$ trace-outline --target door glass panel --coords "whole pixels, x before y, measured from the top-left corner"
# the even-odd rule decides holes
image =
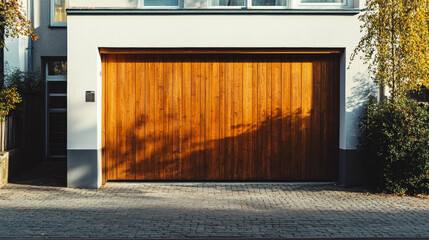
[[[65,96],[50,96],[49,99],[49,107],[52,108],[67,108],[67,97]]]
[[[65,61],[48,61],[47,66],[48,64],[48,75],[53,76],[66,76],[67,74],[67,62]]]
[[[52,82],[48,82],[48,92],[51,93],[67,93],[67,82],[65,81],[60,81],[56,82],[50,81]]]
[[[252,0],[252,5],[255,6],[287,6],[287,0]]]
[[[67,113],[49,113],[49,127],[48,125],[49,131],[49,149],[48,156],[64,156],[68,153],[66,151],[67,137]]]

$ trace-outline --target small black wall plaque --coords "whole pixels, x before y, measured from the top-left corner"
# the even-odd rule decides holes
[[[93,91],[86,91],[86,102],[95,102],[95,92]]]

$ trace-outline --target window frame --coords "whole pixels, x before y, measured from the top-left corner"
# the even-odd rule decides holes
[[[138,8],[143,9],[183,9],[184,7],[184,0],[176,0],[178,1],[178,5],[176,6],[145,6],[144,3],[145,0],[139,0],[138,3]]]
[[[354,4],[354,0],[342,0],[342,3],[302,3],[302,0],[287,0],[287,6],[255,6],[252,4],[252,0],[245,0],[245,6],[212,6],[211,4],[212,0],[207,0],[207,8],[210,9],[293,9],[344,9],[353,8]]]
[[[55,21],[55,0],[50,0],[50,5],[49,9],[50,13],[50,27],[66,27],[67,25],[67,21]]]
[[[65,158],[67,155],[50,155],[50,132],[49,128],[50,124],[49,118],[51,113],[67,113],[67,106],[64,108],[49,108],[50,102],[50,97],[66,97],[67,100],[67,93],[50,93],[48,88],[49,86],[49,82],[67,82],[67,75],[49,75],[48,66],[49,61],[67,61],[67,57],[54,57],[52,58],[48,58],[43,61],[44,66],[45,78],[45,154],[46,158]]]

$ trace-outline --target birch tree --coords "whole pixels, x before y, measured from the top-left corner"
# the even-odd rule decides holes
[[[366,5],[358,19],[362,22],[361,29],[363,36],[354,51],[351,58],[353,60],[358,54],[362,53],[365,63],[369,64],[370,70],[373,74],[375,81],[384,87],[388,87],[390,92],[391,100],[396,101],[404,97],[411,91],[419,91],[422,86],[429,87],[429,47],[428,14],[429,0],[367,0]]]

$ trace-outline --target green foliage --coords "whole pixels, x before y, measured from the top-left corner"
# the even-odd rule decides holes
[[[31,21],[26,19],[25,10],[20,0],[0,0],[0,36],[5,36],[1,38],[0,47],[4,47],[5,46],[4,37],[10,37],[16,38],[20,36],[30,36],[34,40],[38,40],[38,36],[35,32],[34,34],[34,30],[31,26]]]
[[[0,92],[0,121],[4,123],[6,115],[9,115],[12,110],[16,109],[17,105],[22,101],[21,94],[37,93],[39,94],[43,92],[45,87],[44,82],[40,75],[41,74],[25,72],[17,69],[6,71],[4,78],[5,85]]]
[[[22,94],[33,93],[40,93],[44,92],[45,84],[40,74],[41,73],[32,73],[24,71],[22,71],[18,69],[14,69],[12,70],[7,70],[5,74],[5,78],[4,81],[6,86],[12,86],[17,88],[18,92]]]
[[[3,122],[5,121],[5,117],[11,113],[9,112],[16,108],[16,105],[22,101],[21,95],[17,92],[17,88],[15,87],[4,87],[0,92],[0,121]]]
[[[379,191],[387,193],[413,194],[422,193],[429,193],[429,112],[427,107],[414,100],[404,99],[394,102],[390,101],[376,102],[375,98],[371,97],[368,102],[366,108],[366,115],[361,121],[361,126],[362,134],[360,141],[359,148],[369,180],[370,185],[374,187]]]
[[[361,30],[364,34],[351,57],[352,61],[359,53],[363,53],[364,60],[369,64],[371,72],[373,73],[375,81],[383,86],[389,87],[391,97],[395,101],[406,96],[409,91],[419,90],[421,86],[429,87],[429,40],[428,17],[429,0],[367,0],[365,8],[359,18],[363,23]]]

